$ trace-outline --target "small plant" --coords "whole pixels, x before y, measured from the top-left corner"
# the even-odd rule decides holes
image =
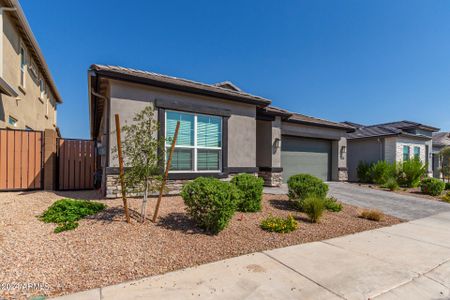
[[[357,167],[357,174],[359,182],[364,183],[372,183],[373,181],[373,179],[370,171],[373,164],[369,164],[365,162],[361,161],[360,161]]]
[[[450,190],[450,182],[446,182],[445,185],[445,190]]]
[[[448,192],[443,196],[441,197],[442,201],[449,203],[450,203],[450,192]]]
[[[323,198],[320,198],[316,196],[311,196],[302,201],[302,207],[303,211],[307,214],[309,218],[312,223],[317,223],[321,217],[325,209],[325,202]]]
[[[325,209],[328,211],[335,212],[339,212],[341,211],[343,207],[341,203],[340,203],[336,201],[338,200],[333,197],[327,197],[329,198],[325,198],[324,203]]]
[[[373,221],[377,221],[377,222],[381,221],[383,217],[383,213],[377,210],[365,210],[361,212],[360,217],[361,218],[362,218]]]
[[[415,158],[415,159],[405,161],[399,164],[398,169],[399,169],[398,176],[398,183],[402,186],[411,187],[415,187],[419,186],[421,178],[426,175],[427,170],[427,166],[422,163],[419,159]]]
[[[395,164],[391,164],[385,161],[381,160],[380,160],[369,168],[370,175],[374,183],[379,184],[385,184],[388,180],[396,175],[396,168]]]
[[[256,212],[261,210],[261,203],[263,191],[264,180],[253,175],[249,174],[239,174],[231,179],[231,184],[233,185],[240,191],[239,196],[239,200],[237,206],[237,211],[248,212]]]
[[[262,229],[270,232],[287,233],[291,232],[297,229],[298,225],[297,221],[290,215],[289,216],[285,218],[277,217],[270,216],[262,221],[260,225]]]
[[[288,186],[289,190],[288,195],[290,200],[294,200],[301,201],[311,196],[317,197],[323,199],[326,197],[328,190],[328,185],[324,183],[321,179],[315,177],[308,174],[299,174],[290,177],[288,181]]]
[[[389,177],[386,182],[383,186],[383,187],[387,188],[392,191],[395,191],[399,189],[399,185],[396,178],[392,177]]]
[[[223,230],[228,224],[234,214],[238,200],[238,193],[235,187],[232,185],[214,178],[199,177],[193,181],[185,184],[181,191],[181,195],[187,207],[186,208],[187,212],[201,228],[203,228],[209,232],[216,234]]]
[[[426,178],[421,181],[420,185],[422,193],[424,193],[433,196],[437,196],[441,195],[444,190],[445,186],[444,182],[438,179],[434,178]]]
[[[67,199],[62,199],[55,202],[38,218],[47,223],[54,223],[58,224],[54,231],[56,233],[77,228],[79,224],[77,221],[89,215],[95,214],[105,209],[106,205],[96,202],[92,202],[84,200],[77,200],[66,198]]]

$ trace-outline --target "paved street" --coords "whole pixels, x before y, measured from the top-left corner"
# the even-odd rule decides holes
[[[335,182],[328,182],[329,188],[329,195],[335,197],[340,201],[349,204],[366,208],[372,208],[380,210],[387,214],[407,220],[412,220],[429,216],[443,212],[450,211],[450,204],[442,202],[426,199],[416,196],[405,195],[387,191],[383,191],[361,186],[354,184]],[[264,193],[283,194],[287,193],[287,185],[280,188],[265,188]]]
[[[448,212],[402,224],[318,242],[305,244],[256,253],[144,279],[88,291],[59,298],[64,300],[137,299],[333,299],[449,299],[450,292],[450,213]]]

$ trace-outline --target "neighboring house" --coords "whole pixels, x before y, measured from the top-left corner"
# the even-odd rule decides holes
[[[56,110],[57,104],[62,102],[42,53],[28,23],[18,0],[0,0],[0,31],[1,35],[0,42],[0,128],[6,128],[35,130],[56,129]]]
[[[246,173],[259,174],[264,177],[267,185],[280,185],[282,180],[295,173],[308,172],[327,180],[346,179],[346,142],[345,133],[353,128],[347,125],[309,117],[270,107],[270,100],[243,92],[231,82],[224,82],[213,85],[132,69],[110,66],[92,65],[89,71],[89,92],[91,136],[99,146],[100,157],[97,165],[102,174],[102,188],[107,197],[116,197],[118,193],[118,162],[111,152],[117,141],[114,132],[114,115],[119,112],[122,124],[130,122],[135,114],[150,105],[154,107],[160,126],[159,137],[164,138],[168,135],[172,135],[177,121],[181,121],[180,133],[172,162],[172,169],[169,174],[170,185],[175,188],[188,180],[201,176],[210,176],[220,178],[227,178],[237,173]]]
[[[343,122],[346,124],[355,127],[356,131],[347,135],[348,145],[348,172],[350,181],[357,181],[357,167],[360,162],[372,163],[380,160],[384,160],[391,163],[397,163],[417,157],[423,162],[428,164],[428,174],[432,174],[431,154],[432,146],[432,133],[440,130],[434,127],[409,121],[395,122],[366,126],[349,122]]]
[[[450,147],[450,132],[435,132],[432,137],[433,145],[432,149],[433,157],[433,161],[432,165],[433,169],[433,177],[438,178],[442,178],[441,167],[442,169],[442,162],[439,153],[441,150],[447,147]]]

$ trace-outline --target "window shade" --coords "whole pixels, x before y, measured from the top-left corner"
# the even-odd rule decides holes
[[[175,148],[173,153],[170,170],[192,170],[192,157],[193,159],[192,150],[190,149],[179,149]],[[166,152],[167,154],[167,160],[170,151],[169,147]]]
[[[205,116],[201,116],[200,114],[197,118],[197,146],[202,147],[221,147],[221,136],[222,132],[221,125],[221,117]]]
[[[219,163],[220,151],[218,150],[211,150],[199,149],[197,153],[197,169],[200,170],[219,170]]]
[[[180,126],[176,145],[183,146],[194,146],[194,115],[175,112],[167,112],[166,127],[166,133],[167,141],[170,142],[172,141],[175,131],[177,123],[177,121],[180,121]]]

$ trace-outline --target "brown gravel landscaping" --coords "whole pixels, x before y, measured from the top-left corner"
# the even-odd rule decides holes
[[[1,290],[0,297],[11,297],[24,298],[33,295],[55,296],[117,283],[228,258],[253,252],[326,239],[395,224],[402,221],[394,217],[387,216],[380,222],[369,221],[358,217],[361,210],[353,206],[345,205],[343,211],[336,213],[326,212],[318,225],[309,223],[305,215],[292,210],[286,196],[274,195],[264,195],[262,213],[236,213],[228,228],[215,236],[206,234],[197,228],[185,213],[182,199],[178,196],[164,197],[161,207],[159,224],[150,223],[141,224],[133,220],[131,224],[125,224],[120,199],[112,200],[98,200],[108,205],[106,210],[94,216],[81,220],[77,229],[56,234],[52,232],[56,225],[41,222],[36,217],[55,201],[67,197],[83,199],[95,199],[96,192],[59,193],[45,192],[32,192],[28,193],[0,193],[0,283],[44,283],[48,288],[43,290],[21,289],[15,288],[9,291]],[[299,223],[299,227],[296,231],[284,234],[266,232],[259,228],[260,221],[270,215],[283,216],[293,215]],[[140,200],[131,199],[130,208],[139,212]],[[154,207],[155,199],[150,199],[149,210]]]

